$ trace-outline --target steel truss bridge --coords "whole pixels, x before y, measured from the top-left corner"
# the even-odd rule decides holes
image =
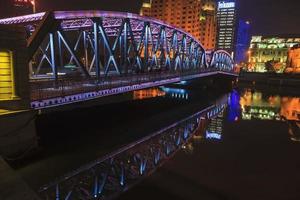
[[[30,80],[31,107],[37,109],[67,104],[109,95],[115,94],[191,79],[219,74],[231,76],[238,76],[234,72],[233,61],[228,53],[220,50],[207,54],[201,43],[189,34],[177,28],[152,18],[142,17],[138,15],[127,13],[96,11],[55,11],[4,19],[0,20],[0,24],[11,24],[25,26],[27,35],[28,61],[28,68]]]
[[[110,199],[119,195],[123,192],[129,189],[154,172],[186,145],[193,137],[201,135],[204,130],[201,130],[207,121],[216,117],[227,108],[228,97],[226,96],[218,101],[215,105],[209,107],[173,124],[158,131],[140,140],[118,150],[105,157],[95,161],[72,172],[41,188],[39,192],[41,198],[49,200],[75,200],[80,199],[84,200],[91,199],[97,199],[101,200]]]

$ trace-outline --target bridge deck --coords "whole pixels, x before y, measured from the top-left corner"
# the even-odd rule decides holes
[[[158,73],[132,76],[114,77],[108,77],[104,79],[100,83],[95,80],[82,80],[74,81],[74,78],[70,81],[66,80],[59,80],[56,82],[49,80],[31,82],[31,96],[32,102],[31,104],[32,108],[38,109],[63,105],[98,98],[100,97],[113,95],[132,91],[142,89],[164,85],[197,78],[213,76],[221,74],[234,77],[238,75],[231,72],[212,70],[207,70],[200,73],[191,72],[187,73]]]

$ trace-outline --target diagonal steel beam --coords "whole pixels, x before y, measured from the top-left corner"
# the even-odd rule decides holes
[[[82,63],[76,54],[70,46],[70,44],[67,39],[67,38],[63,32],[63,31],[58,30],[60,31],[57,31],[58,35],[71,55],[72,56],[74,57],[74,61],[76,62],[77,66],[81,68],[86,77],[90,78],[90,75],[87,70]]]

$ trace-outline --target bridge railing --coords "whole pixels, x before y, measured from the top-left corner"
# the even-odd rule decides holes
[[[152,83],[154,87],[155,85],[154,83],[158,81],[162,81],[170,79],[178,78],[178,80],[202,73],[216,72],[219,70],[213,69],[195,69],[190,71],[184,72],[155,72],[147,74],[125,75],[119,76],[115,76],[103,77],[100,82],[95,78],[86,79],[84,78],[60,79],[56,81],[50,80],[39,80],[30,82],[31,90],[31,100],[34,101],[66,96],[83,93],[95,91],[99,91],[103,90],[129,86],[138,85],[149,83],[150,88]]]

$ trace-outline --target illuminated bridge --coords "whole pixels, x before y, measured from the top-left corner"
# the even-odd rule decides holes
[[[13,74],[19,74],[22,68],[22,76],[29,74],[29,84],[15,84],[22,87],[26,85],[31,108],[38,109],[68,104],[120,93],[198,78],[211,76],[220,74],[231,77],[238,76],[234,71],[233,61],[228,53],[224,51],[216,51],[208,54],[199,41],[189,34],[177,28],[154,19],[128,13],[93,11],[55,11],[0,20],[0,25],[21,26],[26,36],[26,66],[17,66],[13,73],[7,73],[8,81],[14,82]],[[17,91],[8,88],[7,90],[14,96],[20,96]],[[15,51],[8,49],[7,54],[13,59]]]

